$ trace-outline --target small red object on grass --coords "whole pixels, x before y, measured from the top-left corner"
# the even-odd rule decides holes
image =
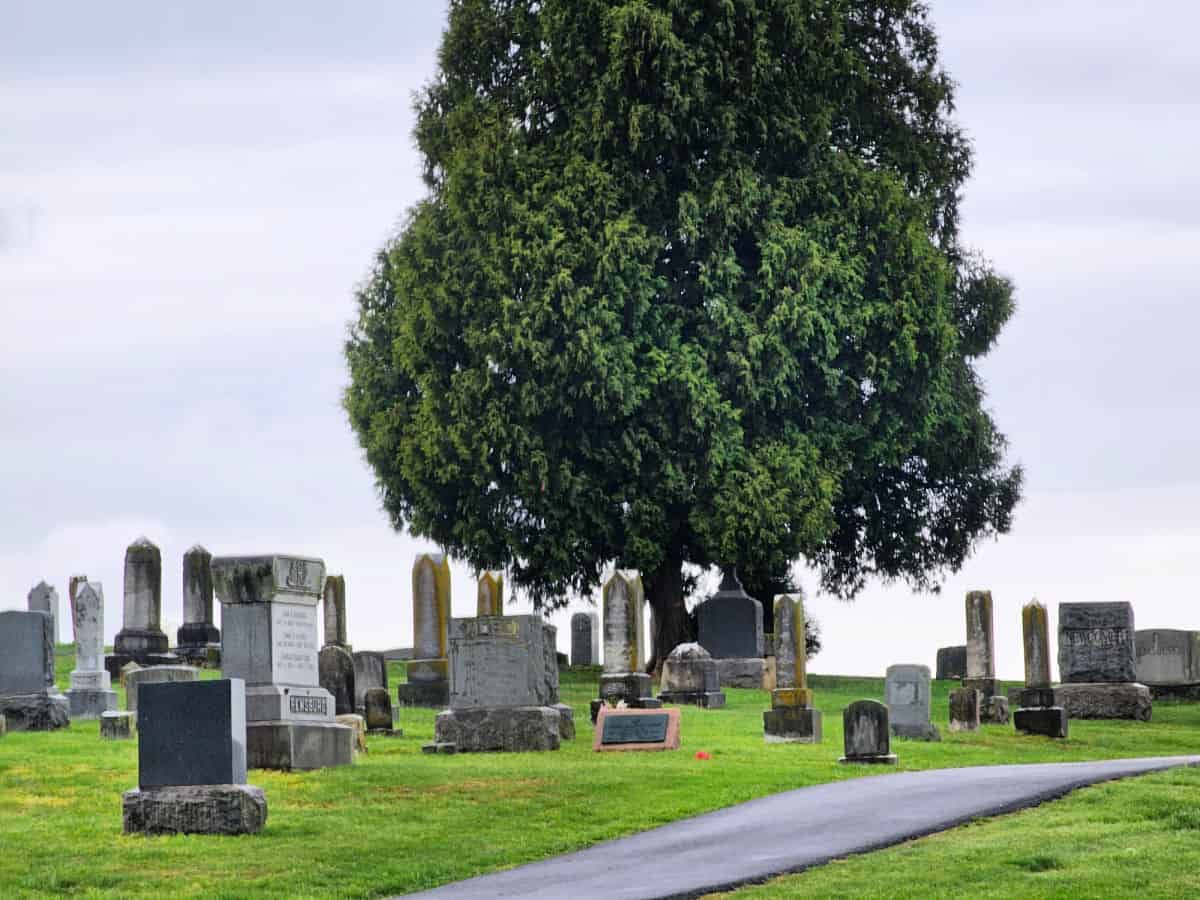
[[[709,760],[712,758],[708,752],[702,750],[695,753],[695,758],[699,760]]]

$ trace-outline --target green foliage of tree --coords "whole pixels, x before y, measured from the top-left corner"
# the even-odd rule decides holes
[[[852,597],[872,575],[929,587],[964,561],[977,540],[1007,530],[1020,489],[1021,471],[1004,464],[1004,440],[982,406],[983,390],[974,367],[1012,312],[1012,287],[958,241],[958,200],[971,163],[970,144],[952,120],[953,83],[938,65],[937,44],[924,4],[910,0],[452,0],[436,74],[414,102],[428,196],[415,206],[359,291],[360,314],[345,348],[352,378],[344,402],[395,526],[432,539],[478,568],[507,568],[514,583],[548,606],[592,590],[610,564],[641,569],[661,627],[659,653],[688,636],[682,566],[736,562],[744,570],[781,571],[797,559],[819,568],[825,590]]]

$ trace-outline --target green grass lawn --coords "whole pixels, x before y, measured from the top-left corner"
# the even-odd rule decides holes
[[[825,739],[822,745],[765,745],[760,716],[768,701],[764,692],[729,690],[727,709],[683,709],[681,752],[594,754],[586,707],[596,690],[596,671],[563,673],[563,700],[575,707],[579,736],[556,753],[423,756],[419,747],[432,738],[434,711],[404,709],[401,714],[402,738],[369,737],[369,751],[354,767],[294,774],[254,770],[248,780],[266,790],[270,817],[261,835],[236,838],[193,836],[150,838],[121,835],[121,792],[137,785],[136,742],[103,743],[95,722],[80,722],[58,733],[11,733],[0,742],[0,897],[59,891],[101,896],[243,897],[265,895],[365,897],[397,894],[527,862],[763,795],[824,781],[877,774],[878,770],[841,766],[841,709],[856,698],[882,698],[882,679],[813,677],[817,703],[825,715]],[[894,741],[902,769],[1191,753],[1200,748],[1200,705],[1157,706],[1154,723],[1072,723],[1069,741],[1016,736],[1010,727],[988,726],[972,736],[946,734],[947,693],[955,685],[935,682],[934,719],[944,731],[942,743]],[[1003,861],[1034,856],[1028,848],[1013,845],[996,861],[967,850],[953,862],[913,870],[923,877],[939,876],[958,886],[995,867],[1011,881],[1028,877],[1047,884],[1050,880]],[[1042,851],[1069,865],[1069,834],[1066,846],[1047,838]],[[1196,785],[1192,775],[1171,773],[1151,783]],[[65,686],[72,665],[69,655],[59,660],[60,685]],[[957,831],[978,841],[989,825]],[[786,897],[794,889],[787,883],[769,888]],[[1134,813],[1117,802],[1107,816]],[[880,881],[879,889],[894,896],[900,887]],[[830,871],[865,864],[860,861],[826,867]],[[712,755],[708,761],[694,759],[701,748]],[[1129,789],[1122,785],[1098,789],[1102,793]],[[996,824],[1011,828],[1023,815]],[[817,869],[799,879],[824,878]]]

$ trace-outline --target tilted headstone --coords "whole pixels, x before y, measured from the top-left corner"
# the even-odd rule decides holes
[[[936,663],[936,680],[962,680],[966,674],[966,645],[961,645],[938,648]]]
[[[326,644],[318,653],[318,683],[334,697],[335,715],[355,714],[356,685],[354,660],[350,652],[340,645]]]
[[[485,572],[478,578],[477,591],[477,616],[504,616],[504,604],[503,597],[504,585],[502,573],[494,572]]]
[[[0,714],[6,718],[8,731],[43,731],[69,726],[68,701],[55,689],[55,661],[51,617],[44,612],[30,611],[0,611]]]
[[[52,637],[55,644],[61,642],[59,598],[55,588],[43,581],[31,589],[27,596],[27,610],[43,612],[49,615],[52,621]]]
[[[371,651],[357,651],[352,654],[354,667],[355,704],[356,712],[365,716],[365,696],[368,689],[375,688],[389,689],[387,662],[383,653]]]
[[[406,666],[407,682],[398,686],[398,699],[401,705],[442,708],[449,704],[448,626],[451,609],[451,586],[449,563],[445,554],[418,554],[414,563],[412,593],[414,646],[413,657]]]
[[[124,577],[123,627],[117,634],[114,643],[114,652],[106,658],[106,669],[116,678],[122,666],[131,661],[144,665],[171,664],[179,662],[179,658],[168,652],[168,639],[161,626],[161,554],[159,548],[143,536],[128,547],[125,554]]]
[[[912,739],[934,741],[940,740],[940,733],[930,720],[931,702],[931,679],[928,667],[923,665],[897,664],[889,667],[886,672],[885,685],[885,697],[889,712],[890,726],[893,735]]]
[[[1135,664],[1137,681],[1150,687],[1155,696],[1188,695],[1197,691],[1168,690],[1200,686],[1200,632],[1187,630],[1167,629],[1143,629],[1135,632]]]
[[[964,687],[951,691],[949,695],[949,728],[951,732],[968,731],[977,731],[980,727],[983,702],[983,694],[977,689]]]
[[[812,707],[812,693],[807,684],[806,664],[805,617],[802,594],[785,594],[774,597],[775,688],[771,691],[772,709],[763,712],[764,738],[769,743],[819,743],[822,739],[822,713]]]
[[[1064,708],[1071,719],[1130,719],[1148,721],[1153,713],[1149,688],[1136,681],[1135,633],[1133,608],[1129,602],[1060,603],[1058,621],[1060,687],[1055,690],[1056,703]]]
[[[246,784],[247,756],[246,692],[244,682],[237,678],[189,683],[151,683],[143,685],[138,720],[139,787],[123,796],[124,832],[129,833],[161,834],[165,833],[242,834],[260,831],[268,814],[263,790]]]
[[[224,675],[245,681],[248,760],[250,768],[311,769],[353,763],[352,732],[336,724],[334,698],[319,685],[317,608],[324,581],[324,564],[321,560],[294,556],[215,557],[212,562],[214,588],[222,604],[223,639],[222,652]]]
[[[1060,738],[1067,738],[1068,724],[1065,710],[1056,704],[1051,675],[1048,619],[1046,607],[1034,600],[1022,609],[1023,642],[1025,662],[1025,689],[1020,692],[1020,705],[1014,714],[1014,726],[1017,731]]]
[[[344,576],[339,575],[330,575],[326,577],[322,601],[324,628],[324,646],[335,646],[350,650],[347,635],[346,600],[346,588]]]
[[[745,592],[733,569],[727,569],[718,591],[698,606],[696,610],[698,641],[717,660],[722,685],[757,689],[762,687],[764,644],[761,603]]]
[[[700,644],[692,642],[677,645],[664,662],[662,670],[659,699],[664,703],[697,705],[703,708],[719,708],[725,706],[726,698],[721,690],[716,663]]]
[[[859,700],[846,707],[843,713],[844,745],[844,756],[838,761],[844,763],[893,764],[897,761],[896,755],[890,752],[890,732],[888,707],[876,700]]]
[[[553,645],[546,648],[554,633],[535,615],[451,619],[449,647],[450,676],[450,708],[437,715],[435,722],[435,744],[453,744],[457,752],[558,750],[560,743],[558,696],[557,665],[551,670],[547,660],[553,657]]]
[[[593,612],[578,612],[571,617],[571,666],[594,666],[600,664],[600,626],[598,613]]]
[[[591,703],[591,719],[595,722],[601,705],[623,703],[630,708],[658,708],[662,702],[651,696],[651,677],[643,671],[646,664],[644,634],[644,594],[640,576],[635,570],[616,570],[602,588],[604,658],[599,688],[599,699]]]
[[[181,665],[143,667],[127,673],[124,680],[126,695],[126,710],[137,715],[140,692],[148,684],[155,684],[167,682],[194,682],[199,680],[200,670],[196,667]]]
[[[184,554],[182,568],[182,587],[184,622],[177,632],[177,652],[182,658],[199,663],[207,663],[212,655],[214,660],[220,649],[220,630],[214,625],[213,589],[211,571],[211,555],[203,546],[195,545]]]
[[[96,719],[103,713],[117,709],[117,695],[111,686],[111,677],[104,667],[104,601],[101,583],[74,583],[71,594],[71,608],[76,654],[75,670],[70,673],[70,687],[66,693],[71,719]]]

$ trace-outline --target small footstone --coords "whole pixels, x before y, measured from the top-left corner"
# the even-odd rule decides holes
[[[365,739],[366,725],[364,717],[354,714],[344,714],[334,717],[337,724],[351,728],[353,734],[354,748],[355,752],[367,753],[368,749]]]
[[[763,712],[764,738],[766,743],[822,743],[822,719],[821,712],[810,707],[786,706],[778,706]]]
[[[459,752],[505,751],[510,752],[558,750],[560,745],[559,713],[548,707],[495,707],[478,709],[451,709],[438,714],[435,720],[435,737],[437,743],[453,743]]]
[[[1065,710],[1061,707],[1035,707],[1033,708],[1018,708],[1014,714],[1014,726],[1016,731],[1031,734],[1037,734],[1057,738],[1068,738],[1068,719]]]
[[[174,786],[127,791],[123,796],[123,829],[126,834],[215,834],[232,835],[258,833],[267,820],[267,806],[265,796],[261,788],[248,785],[200,785],[196,786]]]
[[[100,737],[104,739],[120,740],[132,738],[135,714],[127,711],[106,711],[100,714]]]

